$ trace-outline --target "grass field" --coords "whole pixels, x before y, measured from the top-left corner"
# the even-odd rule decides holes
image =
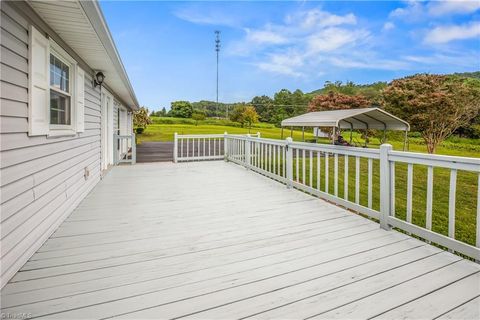
[[[183,134],[220,134],[226,132],[234,134],[246,134],[249,130],[223,120],[211,120],[195,125],[191,119],[176,120],[169,118],[166,124],[159,118],[155,123],[149,126],[142,135],[138,135],[138,141],[172,141],[174,133]],[[478,174],[470,172],[458,171],[457,181],[456,208],[456,239],[471,244],[475,244],[476,213],[477,203],[477,188]],[[435,167],[434,171],[433,210],[433,230],[447,236],[448,230],[448,214],[449,170]],[[412,215],[413,223],[420,226],[425,226],[427,170],[426,166],[414,165],[413,200],[413,211]],[[473,157],[480,157],[480,141],[476,140],[456,138],[450,138],[437,149],[438,154]],[[407,166],[402,164],[396,164],[396,216],[405,220],[406,210]],[[360,204],[367,206],[367,160],[362,158],[360,168]],[[251,133],[260,132],[263,138],[280,139],[281,133],[280,129],[268,124],[260,124],[251,129]],[[379,210],[379,163],[374,161],[373,168],[373,208]],[[349,158],[349,200],[354,202],[355,192],[355,164],[354,157]],[[426,152],[426,147],[420,138],[412,136],[409,140],[409,150],[415,152]],[[338,195],[343,199],[344,185],[344,157],[339,157],[339,170]],[[397,150],[402,150],[403,142],[398,134],[391,134],[388,141]],[[333,159],[330,159],[329,174],[329,193],[333,194]],[[302,131],[293,131],[293,140],[302,141]],[[379,139],[371,138],[369,147],[378,148],[380,144]],[[310,130],[305,135],[305,139],[313,142],[314,138]],[[322,172],[320,183],[321,190],[325,189],[324,172]],[[316,170],[313,174],[312,185],[317,186]],[[359,134],[354,134],[354,140],[364,143]],[[290,130],[284,130],[284,137],[290,136]],[[309,167],[307,158],[307,185],[309,175],[308,171]]]

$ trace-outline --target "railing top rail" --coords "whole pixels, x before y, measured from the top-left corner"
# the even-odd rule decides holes
[[[393,161],[432,166],[463,170],[469,171],[480,172],[480,158],[465,157],[438,155],[419,153],[409,152],[393,151],[389,151],[389,160]]]
[[[247,139],[251,141],[267,143],[272,144],[285,146],[286,145],[286,141],[284,140],[273,139],[256,137],[252,136],[250,137],[246,136],[228,135],[227,136],[227,137],[234,138],[241,140],[247,140]]]
[[[194,138],[223,138],[224,136],[224,134],[190,134],[186,135],[177,135],[178,140],[179,139]]]
[[[340,146],[336,145],[315,144],[303,142],[290,142],[289,144],[292,148],[305,149],[305,150],[318,151],[328,153],[335,153],[345,155],[357,156],[362,157],[375,159],[379,159],[379,149],[370,149],[355,147]],[[233,138],[241,140],[248,140],[256,142],[265,143],[284,146],[287,144],[286,140],[282,140],[262,138],[242,136],[232,135],[227,135],[227,137]]]
[[[319,144],[315,144],[304,142],[293,142],[289,144],[294,148],[298,148],[316,151],[321,151],[325,152],[342,154],[351,155],[355,155],[368,158],[378,159],[380,153],[379,149],[370,149],[358,147],[346,146],[333,145]]]

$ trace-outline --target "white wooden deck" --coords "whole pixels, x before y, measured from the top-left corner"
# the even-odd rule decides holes
[[[397,232],[381,230],[378,224],[298,191],[288,189],[283,185],[234,164],[218,161],[176,164],[162,163],[115,167],[2,291],[2,312],[9,314],[27,313],[33,316],[63,319],[146,318],[194,318],[201,319],[272,318],[383,318],[388,319],[423,318],[480,319],[480,266],[476,264]]]

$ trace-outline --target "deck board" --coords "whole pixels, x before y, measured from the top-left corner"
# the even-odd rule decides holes
[[[116,167],[89,195],[51,237],[2,290],[2,313],[31,313],[33,317],[66,319],[141,318],[194,318],[201,319],[268,318],[424,318],[434,315],[446,318],[462,315],[478,315],[478,306],[480,266],[396,231],[384,231],[374,222],[298,191],[286,189],[283,185],[233,164],[219,161],[175,164],[169,163],[144,164]]]

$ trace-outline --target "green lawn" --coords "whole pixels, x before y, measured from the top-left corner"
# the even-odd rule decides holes
[[[143,134],[137,136],[137,142],[150,141],[173,141],[174,133],[183,134],[222,134],[225,132],[232,134],[246,134],[250,131],[246,128],[208,124],[195,126],[191,124],[152,124],[145,130]],[[251,134],[259,132],[261,133],[261,137],[265,138],[280,139],[281,137],[281,129],[273,127],[255,127],[250,130]],[[302,135],[301,131],[294,131],[294,140],[301,141]],[[305,132],[305,139],[312,139],[314,135],[310,132]],[[284,130],[285,138],[290,135],[290,130]]]
[[[475,245],[476,207],[478,174],[470,172],[459,171],[457,178],[456,211],[456,239]],[[138,135],[138,141],[172,141],[175,131],[179,134],[220,134],[226,132],[234,134],[248,134],[248,129],[229,125],[201,124],[197,126],[191,123],[174,124],[156,123],[149,126],[142,135]],[[434,168],[433,211],[433,230],[442,234],[446,235],[448,231],[448,215],[449,169]],[[425,227],[426,195],[426,166],[414,165],[413,200],[413,223]],[[474,157],[478,157],[480,153],[480,141],[455,138],[448,140],[439,147],[436,153],[441,154]],[[407,169],[405,164],[396,164],[396,216],[402,219],[406,217],[406,183]],[[367,207],[367,159],[361,159],[360,190],[360,203]],[[267,124],[260,124],[259,126],[251,129],[251,133],[260,132],[262,137],[267,138],[280,139],[281,133],[280,129]],[[378,161],[373,162],[373,208],[379,210],[379,170]],[[355,157],[349,157],[349,200],[354,202],[355,192]],[[343,198],[344,182],[344,158],[342,155],[339,159],[339,170],[338,195]],[[410,151],[419,152],[426,152],[426,148],[420,138],[410,138]],[[329,193],[333,194],[334,183],[333,158],[330,158],[329,175]],[[396,150],[402,150],[403,141],[394,139],[388,140]],[[293,137],[294,141],[302,141],[302,131],[293,131]],[[324,167],[324,158],[322,161],[321,190],[325,188]],[[369,147],[378,148],[380,144],[379,140],[372,137]],[[315,159],[312,185],[316,187],[316,159]],[[310,130],[305,133],[305,139],[313,142],[313,136]],[[308,171],[309,166],[307,158],[306,169],[307,184],[310,184]],[[362,142],[359,133],[353,136],[357,141]],[[290,136],[290,130],[284,130],[284,137]]]

